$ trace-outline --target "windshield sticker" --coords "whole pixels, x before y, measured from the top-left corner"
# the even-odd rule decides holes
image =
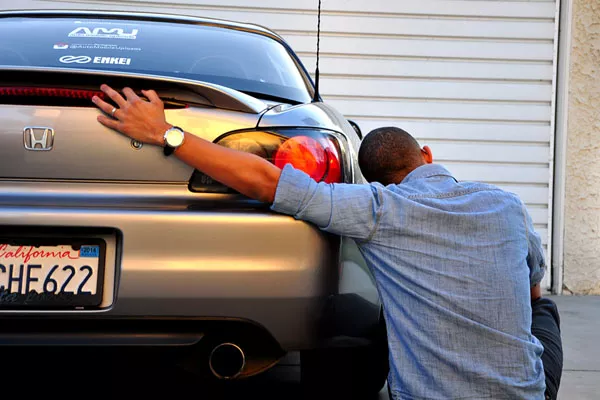
[[[69,64],[73,63],[84,64],[88,63],[92,61],[92,57],[86,56],[75,56],[67,55],[59,58],[59,62]]]
[[[97,38],[123,39],[127,39],[132,40],[137,38],[138,29],[132,29],[130,33],[127,33],[124,29],[118,28],[105,28],[99,27],[91,29],[86,27],[78,27],[69,33],[69,37]]]
[[[94,57],[86,56],[78,56],[66,55],[59,58],[60,63],[71,64],[75,63],[78,64],[89,64],[87,63],[99,64],[127,65],[131,64],[131,58],[109,57],[102,57],[98,56]]]
[[[76,20],[72,22],[75,24],[83,24],[87,25],[91,23],[96,24],[108,25],[129,26],[139,26],[139,23],[129,23],[125,21],[120,21],[116,22],[109,20],[105,20],[101,19],[97,20],[95,19],[92,21],[88,21]]]
[[[96,44],[98,43],[90,44],[72,44],[62,42],[54,44],[53,48],[61,50],[70,49],[79,49],[104,50],[127,51],[142,51],[141,47],[133,47],[123,46],[112,44]]]

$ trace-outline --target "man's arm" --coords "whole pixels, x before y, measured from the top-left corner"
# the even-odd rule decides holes
[[[291,215],[298,219],[311,222],[324,231],[365,241],[371,240],[375,234],[384,208],[382,189],[381,185],[329,184],[315,181],[305,173],[288,164],[284,168],[281,174],[272,208],[275,211]]]
[[[175,151],[174,155],[187,164],[203,172],[218,181],[251,198],[256,199],[269,203],[273,201],[281,170],[271,163],[255,155],[234,150],[213,143],[186,132],[183,145]],[[164,147],[163,136],[165,131],[172,127],[165,119],[163,103],[154,91],[143,91],[149,102],[141,99],[129,88],[123,89],[126,99],[105,84],[101,88],[119,107],[114,115],[116,119],[110,118],[104,115],[98,115],[98,121],[104,125],[141,142]],[[113,107],[95,96],[93,101],[101,109],[110,115]]]
[[[211,177],[215,180],[249,197],[267,203],[272,203],[274,199],[278,181],[282,170],[261,157],[252,154],[234,150],[205,140],[186,132],[183,145],[174,153],[180,160]]]
[[[305,173],[288,165],[282,170],[263,158],[215,144],[186,132],[184,142],[174,153],[180,160],[227,186],[251,198],[271,204],[273,210],[317,225],[320,229],[333,233],[358,239],[369,240],[376,230],[383,205],[380,187],[372,185],[358,185],[318,183]],[[141,100],[130,88],[123,89],[126,99],[105,84],[100,87],[118,106],[118,110],[113,114],[114,119],[101,114],[97,120],[104,125],[141,142],[163,147],[163,133],[172,126],[165,119],[163,103],[154,91],[141,91],[150,101]],[[113,107],[95,96],[93,102],[104,112],[111,115]]]
[[[544,252],[540,236],[535,230],[533,225],[533,221],[524,204],[522,204],[522,209],[524,216],[526,232],[528,244],[528,250],[527,261],[530,271],[531,301],[535,300],[541,297],[541,281],[547,269],[545,259]]]

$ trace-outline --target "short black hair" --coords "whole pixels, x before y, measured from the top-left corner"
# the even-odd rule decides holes
[[[411,171],[424,163],[421,153],[421,148],[417,140],[404,130],[396,127],[382,127],[373,130],[366,135],[361,144],[358,157],[361,171],[363,175],[368,182],[378,182],[385,185],[397,183],[407,174]]]

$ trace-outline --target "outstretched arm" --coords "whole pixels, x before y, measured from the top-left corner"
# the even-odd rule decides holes
[[[181,161],[210,176],[217,181],[251,198],[268,203],[273,202],[278,181],[281,173],[281,169],[266,160],[255,155],[234,150],[213,143],[186,132],[184,142],[174,153]],[[157,94],[151,90],[142,92],[150,101],[141,100],[130,87],[123,90],[126,99],[107,85],[102,85],[101,90],[107,94],[118,106],[113,119],[104,115],[98,115],[98,121],[104,125],[141,142],[159,146],[164,146],[163,136],[167,129],[173,127],[165,120],[164,106]],[[101,110],[110,115],[113,107],[96,96],[93,101]]]
[[[272,210],[315,224],[322,230],[336,234],[369,241],[375,233],[382,211],[381,187],[370,185],[336,184],[318,183],[308,175],[289,164],[281,169],[264,159],[254,155],[225,147],[208,141],[186,132],[183,144],[174,153],[180,160],[225,185],[251,198],[271,204]],[[114,113],[112,106],[95,96],[92,101],[102,110],[113,118],[103,115],[98,115],[98,121],[104,125],[141,142],[164,147],[163,136],[167,129],[173,127],[165,119],[163,103],[154,91],[141,91],[150,101],[141,100],[130,88],[123,89],[124,97],[106,85],[102,85],[101,89],[119,106]]]
[[[528,243],[528,250],[527,261],[530,271],[530,280],[531,300],[533,301],[542,297],[541,282],[547,270],[542,243],[540,236],[536,231],[533,225],[533,221],[524,204],[521,204],[525,222],[525,226]]]

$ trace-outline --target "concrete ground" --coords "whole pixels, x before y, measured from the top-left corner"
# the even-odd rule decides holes
[[[557,302],[561,319],[561,323],[564,357],[563,375],[559,392],[558,400],[596,400],[600,398],[600,296],[557,296],[552,298]]]

